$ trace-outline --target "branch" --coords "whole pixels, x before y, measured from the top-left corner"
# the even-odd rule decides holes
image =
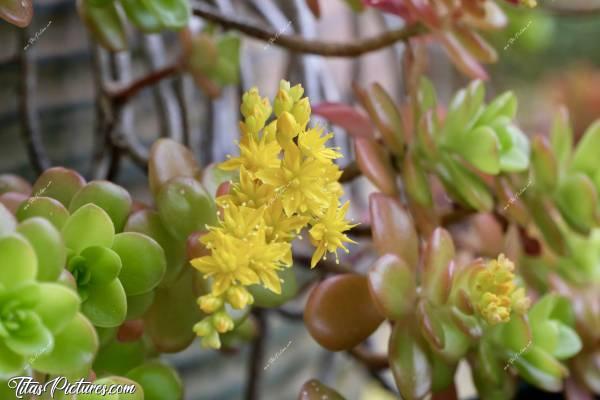
[[[352,161],[352,162],[342,169],[342,174],[339,180],[340,183],[346,183],[351,181],[361,176],[362,174],[356,162],[357,161]]]
[[[389,363],[387,355],[383,354],[379,354],[370,352],[364,346],[360,345],[352,349],[348,350],[348,354],[361,363],[370,370],[376,372],[389,367]]]
[[[105,88],[106,95],[116,104],[122,104],[126,102],[147,86],[155,84],[163,79],[171,76],[179,71],[180,67],[179,63],[177,62],[160,69],[158,69],[139,79],[127,85],[119,87],[119,86]]]
[[[255,308],[252,312],[256,318],[258,325],[258,334],[253,341],[249,357],[245,399],[248,400],[258,400],[260,391],[260,381],[262,369],[264,346],[264,342],[268,333],[267,321],[265,312],[259,308]]]
[[[260,27],[257,23],[234,17],[226,16],[213,8],[196,2],[193,7],[193,14],[218,24],[227,29],[233,29],[252,37],[295,52],[332,57],[355,57],[384,48],[399,41],[405,41],[426,31],[422,25],[415,24],[404,28],[387,31],[376,36],[357,40],[350,42],[327,42],[305,39],[301,36],[284,34]]]

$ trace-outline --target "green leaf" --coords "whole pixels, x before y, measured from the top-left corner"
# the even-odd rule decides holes
[[[533,140],[532,147],[531,160],[535,178],[536,186],[538,186],[541,191],[552,193],[558,181],[558,175],[559,171],[556,158],[546,138],[540,135],[536,135]]]
[[[418,114],[422,115],[424,114],[429,110],[436,110],[437,106],[437,97],[435,88],[430,80],[423,76],[422,76],[419,83],[419,88],[417,94],[417,100],[419,105],[420,113]]]
[[[69,207],[69,211],[73,213],[84,205],[91,203],[96,205],[103,209],[110,217],[117,233],[121,231],[131,210],[132,200],[128,192],[122,187],[107,181],[92,181],[85,186],[75,194],[70,203]]]
[[[29,196],[31,193],[32,188],[30,184],[25,180],[18,175],[10,174],[0,174],[0,195],[11,192],[15,192]]]
[[[179,400],[183,398],[183,385],[179,377],[173,368],[159,362],[155,361],[146,363],[128,372],[127,377],[139,383],[143,387],[144,393],[144,400]]]
[[[141,210],[131,215],[125,227],[125,231],[142,233],[154,239],[164,250],[166,261],[166,270],[165,275],[159,286],[162,287],[167,287],[173,284],[187,263],[186,254],[186,247],[184,242],[176,239],[171,236],[164,226],[158,213],[153,210]]]
[[[87,267],[91,275],[89,284],[101,286],[109,283],[119,276],[122,268],[122,261],[118,254],[114,251],[105,247],[93,246],[85,249],[81,252],[81,256],[85,258]]]
[[[162,25],[170,29],[179,29],[184,28],[187,24],[191,13],[188,1],[186,0],[141,0],[145,5],[160,21]]]
[[[555,197],[557,205],[565,219],[571,227],[586,235],[594,225],[598,204],[598,195],[594,184],[588,176],[582,173],[575,173],[565,177],[558,188]]]
[[[593,176],[600,167],[600,157],[598,157],[598,151],[600,148],[600,120],[597,120],[586,130],[578,144],[573,156],[572,163],[572,168],[577,171],[581,171],[591,176]]]
[[[497,119],[500,117],[504,117],[511,121],[515,117],[517,109],[517,99],[513,92],[508,91],[495,98],[492,102],[489,103],[479,118],[476,124],[477,126],[488,125],[492,124]]]
[[[17,231],[25,237],[32,246],[37,256],[38,264],[37,279],[41,281],[53,281],[57,280],[65,265],[66,261],[66,250],[60,232],[48,221],[42,218],[36,217],[27,220],[20,224]]]
[[[61,167],[54,167],[45,170],[35,182],[32,189],[32,197],[48,197],[58,200],[64,207],[68,207],[73,195],[85,185],[85,179],[75,171]]]
[[[128,18],[135,27],[146,33],[152,33],[159,32],[165,28],[159,19],[152,13],[143,0],[119,0]]]
[[[450,234],[444,229],[440,228],[436,228],[431,235],[428,242],[423,255],[422,291],[431,303],[438,306],[445,304],[450,292],[452,277],[451,273],[453,260],[455,253],[454,243]]]
[[[186,177],[193,178],[198,176],[201,171],[193,153],[186,147],[172,139],[162,138],[154,142],[151,148],[148,165],[148,173],[150,189],[156,197],[159,191],[170,179],[178,177]]]
[[[146,348],[143,340],[139,340],[130,342],[120,342],[117,340],[113,340],[102,347],[94,362],[93,369],[99,375],[113,374],[120,375],[125,375],[129,371],[143,363],[146,356]]]
[[[0,202],[0,237],[8,234],[12,232],[16,229],[17,223],[15,218],[5,206]]]
[[[397,256],[392,254],[385,254],[376,260],[369,270],[367,277],[368,277],[369,289],[375,303],[379,309],[388,319],[399,320],[414,311],[416,299],[416,278],[413,273],[413,269]]]
[[[93,204],[86,204],[69,217],[62,230],[63,237],[67,246],[74,254],[78,254],[87,247],[96,246],[111,247],[113,243],[115,231],[112,221],[107,213],[99,207]]]
[[[116,2],[111,2],[102,6],[95,6],[88,1],[84,0],[77,0],[77,8],[81,18],[96,40],[104,47],[113,52],[121,51],[127,49],[127,36],[124,24]]]
[[[54,350],[48,354],[39,356],[31,363],[34,369],[45,373],[61,375],[77,372],[90,366],[95,356],[98,346],[98,338],[93,327],[87,319],[78,313],[61,332],[55,336]]]
[[[87,289],[88,296],[82,305],[82,311],[94,325],[102,327],[112,327],[120,325],[126,318],[127,309],[126,294],[119,280],[116,279],[106,285],[90,286]]]
[[[37,258],[33,247],[27,242],[25,238],[18,234],[14,233],[7,236],[0,238],[0,284],[7,288],[11,288],[28,281],[34,280],[37,273]]]
[[[349,7],[355,12],[361,12],[365,9],[364,5],[361,0],[344,0]]]
[[[515,360],[514,364],[518,371],[520,376],[528,382],[541,389],[552,392],[558,392],[562,390],[563,386],[563,379],[567,374],[567,369],[551,356],[551,355],[534,345],[530,349]]]
[[[60,333],[71,321],[76,315],[79,310],[80,300],[76,293],[72,290],[58,283],[41,283],[39,286],[42,300],[36,306],[35,311],[40,317],[47,328],[54,334]]]
[[[384,142],[393,149],[398,152],[402,152],[404,145],[406,133],[405,132],[402,116],[395,103],[386,90],[379,84],[375,83],[373,86],[373,92],[376,100],[383,111],[387,121],[391,127],[394,135],[392,137],[388,137],[382,132],[381,132],[384,137]]]
[[[156,200],[158,211],[163,224],[172,236],[180,240],[186,240],[189,235],[194,232],[205,230],[207,225],[213,225],[216,221],[216,207],[213,200],[208,194],[202,185],[192,178],[183,178],[179,177],[171,180],[165,185],[161,189],[158,194]]]
[[[579,352],[582,348],[582,344],[581,340],[578,335],[574,330],[567,326],[563,324],[559,324],[558,342],[554,350],[553,355],[560,360],[567,359],[573,356]]]
[[[148,310],[154,301],[156,293],[156,291],[150,291],[143,294],[132,296],[127,296],[127,313],[126,320],[140,319]]]
[[[0,340],[0,379],[8,379],[13,377],[19,374],[24,368],[26,364],[25,358],[21,355],[16,353],[6,346],[4,340]]]
[[[115,236],[114,243],[112,249],[120,256],[122,263],[122,268],[119,277],[128,296],[136,295],[145,293],[153,289],[159,284],[165,273],[166,267],[164,252],[160,246],[156,241],[145,235],[134,232],[125,232]]]
[[[500,172],[499,145],[494,131],[488,127],[479,127],[466,133],[460,141],[453,143],[453,148],[475,167],[485,173],[496,175]]]
[[[442,154],[441,162],[436,165],[436,170],[445,188],[459,200],[468,206],[480,211],[491,211],[493,207],[494,203],[493,199],[485,183],[474,173],[449,156]]]
[[[407,194],[418,204],[427,207],[431,207],[433,203],[432,195],[429,184],[428,176],[420,164],[413,151],[409,150],[404,159],[402,169],[402,177]]]
[[[561,109],[555,114],[551,130],[551,143],[558,161],[561,166],[565,166],[570,158],[573,146],[573,133],[570,124],[568,111],[565,107],[561,107]]]
[[[44,326],[39,316],[32,312],[26,314],[25,319],[20,322],[20,329],[10,333],[12,334],[4,339],[6,346],[15,352],[27,356],[32,356],[36,357],[42,354],[45,354],[51,351],[54,344],[52,333]]]
[[[525,170],[529,165],[529,157],[530,149],[528,139],[516,126],[509,124],[510,125],[499,126],[495,125],[494,129],[501,143],[509,142],[512,144],[508,149],[501,148],[500,159],[500,170],[507,172],[519,172]]]
[[[69,216],[69,213],[65,207],[58,200],[47,197],[34,197],[21,204],[16,214],[18,220],[21,221],[36,217],[41,217],[46,219],[52,223],[57,229],[61,230]]]

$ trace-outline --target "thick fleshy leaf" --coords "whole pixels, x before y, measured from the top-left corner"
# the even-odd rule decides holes
[[[145,359],[147,350],[143,340],[128,342],[121,342],[117,340],[112,340],[101,347],[101,349],[94,361],[93,368],[95,372],[99,375],[111,374],[124,375],[129,371],[141,365]]]
[[[46,373],[61,375],[73,373],[89,367],[95,357],[98,347],[98,338],[93,326],[90,323],[82,314],[77,314],[61,332],[55,336],[54,348],[52,352],[46,355],[42,355],[33,361],[32,366],[35,370]]]
[[[49,221],[42,218],[36,217],[27,220],[20,224],[17,230],[20,234],[26,237],[36,253],[38,262],[37,280],[42,281],[55,281],[60,275],[66,263],[66,251],[61,234]]]
[[[156,291],[150,291],[143,294],[132,296],[127,296],[127,320],[132,320],[140,318],[146,313],[154,301],[155,297]]]
[[[37,259],[35,251],[23,236],[15,233],[0,238],[0,285],[6,288],[15,287],[22,283],[34,280],[37,273]]]
[[[142,386],[138,383],[124,377],[118,376],[109,376],[95,381],[95,384],[108,386],[113,385],[118,385],[124,388],[128,388],[132,391],[127,393],[122,393],[118,395],[118,400],[144,400],[144,392]],[[104,395],[103,397],[96,399],[101,400],[105,399]],[[95,398],[88,400],[96,400]],[[77,400],[80,400],[78,396]]]
[[[570,358],[579,352],[582,348],[582,344],[581,340],[575,331],[569,327],[563,324],[559,324],[559,333],[558,342],[553,353],[555,357],[561,360]]]
[[[24,202],[28,200],[28,196],[22,193],[14,192],[8,192],[0,195],[0,202],[11,214],[15,215],[20,207]]]
[[[386,150],[373,139],[357,138],[354,140],[355,144],[356,160],[360,169],[369,180],[378,187],[381,192],[389,195],[393,195],[397,193],[396,176],[390,160],[390,157]]]
[[[553,149],[557,159],[561,166],[565,166],[570,158],[573,146],[573,133],[570,124],[569,116],[567,108],[562,106],[555,115],[554,118],[551,131],[551,141]]]
[[[532,145],[532,149],[531,160],[535,178],[536,186],[543,191],[551,193],[556,185],[558,180],[558,165],[554,154],[547,139],[540,135],[536,135],[533,140]]]
[[[389,357],[390,367],[394,377],[397,386],[403,399],[411,400],[425,398],[431,389],[432,381],[432,369],[427,356],[426,349],[411,330],[410,323],[406,324],[396,322],[393,327],[389,342]]]
[[[372,86],[374,97],[381,108],[391,128],[391,132],[387,130],[381,131],[384,141],[392,150],[398,154],[402,154],[406,136],[404,124],[401,113],[391,97],[380,84],[376,83]]]
[[[586,130],[578,144],[572,159],[572,168],[578,171],[582,171],[589,175],[593,175],[600,167],[600,159],[598,156],[598,149],[600,149],[600,120],[597,120]]]
[[[0,379],[8,379],[13,377],[19,374],[25,367],[26,363],[26,359],[21,355],[16,353],[10,349],[5,345],[4,341],[0,341]]]
[[[517,369],[520,376],[528,382],[544,390],[552,392],[558,392],[562,390],[563,386],[563,379],[567,374],[567,369],[548,353],[534,345],[528,350],[515,360],[514,365]]]
[[[154,302],[144,317],[145,330],[152,340],[155,348],[161,352],[178,352],[189,346],[196,336],[192,329],[195,323],[202,319],[203,315],[196,303],[196,297],[193,291],[193,283],[192,275],[194,271],[189,267],[171,287],[157,289]]]
[[[157,212],[153,210],[141,210],[131,215],[125,227],[125,231],[142,233],[154,239],[164,250],[166,261],[166,270],[165,275],[160,284],[161,287],[169,287],[177,278],[186,264],[185,253],[185,244],[170,235],[164,226]]]
[[[479,63],[473,54],[463,46],[456,34],[450,31],[438,31],[437,35],[443,44],[445,49],[453,63],[463,74],[473,79],[481,79],[486,80],[488,79],[488,75],[484,68]]]
[[[85,249],[81,252],[81,256],[85,258],[87,268],[90,273],[89,285],[105,285],[112,281],[119,276],[122,267],[122,263],[121,259],[117,253],[109,248],[98,246],[93,246]]]
[[[455,160],[449,157],[443,157],[440,164],[437,163],[436,170],[446,189],[458,200],[459,200],[467,206],[471,207],[479,211],[488,212],[492,210],[494,203],[493,199],[486,186],[478,176]]]
[[[534,338],[532,335],[532,330],[526,318],[522,316],[513,315],[507,323],[499,325],[497,329],[499,339],[505,349],[511,351],[513,355],[516,354],[521,354],[526,351],[531,345]]]
[[[120,325],[126,319],[127,307],[126,294],[119,280],[116,279],[106,285],[100,286],[91,286],[87,287],[87,299],[83,302],[81,307],[82,311],[86,316],[94,325],[102,327],[112,327]]]
[[[117,2],[110,2],[104,5],[95,6],[88,1],[84,0],[77,0],[77,6],[78,12],[82,20],[83,20],[95,39],[104,47],[115,52],[127,49],[127,37],[124,23],[117,7]]]
[[[148,362],[128,372],[126,376],[141,385],[144,391],[144,400],[179,400],[183,398],[183,385],[180,378],[174,369],[157,361]]]
[[[336,351],[350,349],[359,344],[374,332],[381,323],[383,319],[373,301],[368,288],[367,277],[355,274],[343,274],[326,279],[313,289],[310,295],[304,311],[304,320],[308,330],[313,338],[322,346],[332,351]]]
[[[422,280],[422,286],[425,295],[431,303],[438,306],[444,304],[448,298],[451,286],[453,269],[453,260],[455,253],[454,244],[451,236],[444,228],[436,228],[432,234],[427,244],[424,254]]]
[[[529,165],[529,158],[530,148],[528,139],[519,128],[512,124],[503,125],[501,124],[494,124],[493,127],[498,137],[501,144],[500,163],[501,170],[507,172],[519,172],[525,170]],[[502,144],[507,142],[511,143],[509,147]]]
[[[94,246],[111,247],[113,243],[115,231],[112,221],[107,213],[99,207],[93,204],[86,204],[70,216],[63,227],[62,232],[66,246],[76,254],[78,254],[83,250],[88,247]]]
[[[311,379],[303,384],[301,388],[299,393],[298,400],[320,400],[324,399],[335,400],[344,400],[344,397],[339,394],[338,392],[315,379]]]
[[[164,252],[158,243],[153,239],[140,233],[134,232],[125,232],[115,236],[112,248],[120,257],[122,262],[122,268],[119,277],[127,294],[131,296],[145,293],[153,289],[159,284],[165,273],[166,268],[166,264]]]
[[[75,171],[61,167],[53,167],[43,172],[33,185],[32,192],[32,197],[49,197],[57,200],[66,207],[68,207],[72,198],[86,183],[84,178]]]
[[[427,175],[421,166],[417,158],[410,149],[403,161],[402,174],[403,181],[407,193],[413,201],[422,206],[429,207],[433,204],[432,196]]]
[[[423,299],[419,301],[416,310],[416,314],[420,329],[420,331],[423,336],[429,343],[432,349],[442,350],[445,346],[445,335],[444,328],[438,316],[434,307],[427,300]]]
[[[369,289],[376,305],[384,316],[392,320],[399,320],[414,311],[416,296],[416,279],[413,268],[409,267],[404,260],[393,254],[385,254],[376,260],[369,270],[368,276]]]
[[[191,13],[189,3],[185,0],[141,0],[146,6],[160,21],[162,25],[170,29],[179,29],[184,28],[187,24]]]
[[[31,194],[32,188],[29,182],[28,182],[19,176],[11,174],[0,174],[0,194],[3,194],[11,192],[15,192],[23,194],[28,196]]]
[[[31,312],[26,315],[25,319],[20,322],[21,326],[17,331],[11,333],[11,335],[4,339],[6,346],[15,352],[24,355],[36,357],[50,352],[54,344],[54,340],[51,332],[43,325],[41,318],[36,314]]]
[[[4,205],[0,202],[0,237],[12,233],[16,229],[17,223],[16,219]]]
[[[515,117],[517,109],[517,99],[513,92],[507,91],[497,97],[487,105],[484,111],[478,119],[476,124],[477,126],[488,125],[494,122],[498,117],[505,117],[511,120]]]
[[[0,18],[20,28],[26,28],[30,23],[33,16],[33,4],[32,0],[22,0],[12,1],[3,1],[0,7]]]
[[[201,182],[208,192],[210,194],[213,196],[218,197],[218,189],[223,183],[227,184],[234,179],[236,175],[234,171],[224,171],[219,168],[217,163],[211,163],[203,169]]]
[[[538,196],[530,196],[529,192],[525,192],[525,198],[527,206],[535,223],[537,225],[545,240],[552,248],[556,252],[561,255],[567,255],[568,249],[564,238],[553,216],[554,209],[548,201],[543,199]]]
[[[575,173],[568,176],[563,180],[558,188],[556,195],[556,203],[565,219],[571,227],[586,235],[594,225],[596,218],[598,203],[598,194],[594,184],[588,176],[582,173]]]
[[[128,192],[122,187],[107,181],[92,181],[85,186],[75,194],[70,203],[69,207],[69,211],[73,213],[86,204],[92,203],[103,209],[110,217],[117,233],[121,231],[131,210],[132,204],[132,199]]]
[[[192,178],[197,177],[200,173],[200,168],[193,154],[188,148],[177,142],[171,139],[162,138],[156,141],[151,147],[148,168],[149,184],[154,195],[157,195],[162,186],[167,183],[170,179],[177,177],[188,177]]]
[[[415,229],[413,221],[409,213],[397,199],[380,193],[372,193],[369,198],[369,207],[373,241],[376,248],[379,254],[383,254],[390,253],[398,256],[405,261],[411,268],[416,269],[419,255],[418,252],[419,246],[417,233]]]
[[[54,334],[60,333],[71,321],[76,315],[79,310],[80,300],[75,291],[68,288],[63,285],[55,283],[41,283],[39,286],[42,300],[36,306],[35,310],[42,320],[45,326]]]
[[[479,127],[466,133],[460,142],[456,142],[453,147],[460,154],[471,164],[483,172],[494,175],[499,173],[500,169],[500,162],[499,145],[494,131],[488,127]]]
[[[356,138],[365,138],[370,139],[374,138],[374,128],[370,121],[365,114],[352,106],[340,103],[320,103],[312,107],[312,111],[313,115],[320,116],[326,119],[333,124],[342,127],[350,135]]]
[[[45,218],[53,224],[57,229],[61,230],[69,217],[69,213],[62,203],[55,199],[48,197],[33,197],[22,203],[17,211],[16,216],[19,221],[23,221],[30,218],[39,217]]]
[[[156,200],[159,214],[165,228],[176,238],[180,240],[185,240],[191,233],[205,229],[206,225],[213,225],[216,221],[216,207],[213,200],[200,183],[192,178],[183,178],[179,177],[170,180],[167,184],[162,187],[157,196]]]
[[[261,285],[252,285],[248,287],[249,292],[251,293],[254,299],[254,305],[259,307],[272,308],[278,307],[284,304],[293,298],[297,295],[298,287],[294,268],[286,268],[278,272],[278,276],[282,280],[281,285],[281,293],[277,294]]]
[[[148,33],[152,33],[159,32],[164,29],[164,27],[160,20],[152,13],[142,0],[120,0],[120,3],[128,19],[132,24],[143,32]]]
[[[474,56],[477,60],[483,63],[494,63],[497,61],[498,57],[496,50],[481,36],[469,27],[469,28],[458,26],[453,29],[457,38],[470,54]]]

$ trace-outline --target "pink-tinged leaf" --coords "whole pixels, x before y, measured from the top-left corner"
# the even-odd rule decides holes
[[[0,203],[5,205],[4,206],[15,216],[17,211],[23,202],[27,201],[28,196],[24,194],[16,192],[8,192],[0,195]]]
[[[441,28],[442,22],[432,5],[430,0],[406,0],[405,3],[406,7],[410,10],[412,14],[417,16],[416,20],[417,19],[421,21],[430,28],[434,29]]]
[[[464,74],[473,79],[488,80],[488,75],[486,71],[476,59],[474,55],[465,48],[455,34],[449,31],[438,31],[437,36],[444,46],[449,56],[457,68]]]
[[[323,117],[333,124],[341,127],[346,130],[347,133],[356,138],[374,138],[374,128],[371,122],[364,113],[352,106],[340,103],[332,103],[326,102],[315,105],[312,109],[313,114]]]
[[[22,178],[16,175],[10,174],[0,174],[0,195],[9,192],[16,192],[24,194],[28,196],[31,194],[32,188],[31,184]]]
[[[410,11],[403,0],[363,0],[363,4],[367,6],[376,8],[384,12],[396,15],[404,19],[409,23],[414,21],[414,17],[411,15]]]
[[[483,63],[494,63],[497,61],[498,57],[496,50],[482,37],[477,33],[470,29],[462,27],[456,27],[456,33],[460,41],[476,59]]]
[[[369,198],[369,206],[372,229],[372,235],[374,246],[380,254],[392,253],[396,255],[408,263],[408,264],[414,271],[418,265],[419,255],[419,251],[418,238],[411,215],[402,205],[397,199],[380,193],[372,193]]]
[[[306,0],[306,3],[308,7],[317,20],[321,15],[319,0]]]
[[[574,377],[567,377],[565,384],[565,396],[567,400],[593,400],[594,398],[593,394],[584,386],[579,383]]]
[[[478,18],[467,14],[463,16],[463,20],[467,25],[480,30],[496,30],[501,29],[507,25],[508,20],[503,10],[493,1],[486,1],[482,4],[486,15],[482,18]]]
[[[424,254],[423,273],[423,287],[426,297],[435,305],[440,305],[445,304],[449,296],[452,277],[453,260],[455,253],[454,243],[449,233],[444,228],[437,228],[431,236],[428,243]]]
[[[435,313],[434,308],[430,303],[423,299],[421,299],[417,307],[417,318],[419,322],[419,326],[423,335],[430,345],[438,350],[442,350],[445,346],[445,336],[444,329],[438,317]]]
[[[0,17],[8,22],[21,28],[25,28],[30,24],[33,14],[33,7],[32,0],[9,0],[7,1],[3,1],[0,5]]]
[[[368,276],[369,289],[377,307],[388,319],[395,320],[400,320],[414,311],[416,295],[416,279],[413,269],[409,266],[400,258],[393,254],[385,254],[376,260],[369,270]]]
[[[357,163],[360,169],[367,178],[382,192],[386,194],[393,195],[397,193],[396,176],[389,157],[385,149],[372,139],[355,138],[355,150]]]

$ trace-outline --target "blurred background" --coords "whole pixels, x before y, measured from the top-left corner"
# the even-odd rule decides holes
[[[125,139],[130,148],[103,146],[101,116],[106,110],[98,93],[99,79],[124,83],[173,63],[180,56],[177,34],[143,35],[133,30],[129,31],[130,51],[111,55],[92,42],[80,20],[73,0],[35,0],[35,16],[30,28],[22,30],[0,21],[0,173],[15,173],[33,181],[37,174],[23,132],[28,120],[36,123],[29,128],[39,132],[40,142],[32,145],[44,151],[50,164],[75,168],[88,179],[108,178],[130,190],[136,199],[150,201],[142,160],[153,140],[166,135],[188,143],[204,166],[235,152],[240,93],[256,85],[264,96],[274,96],[280,78],[303,85],[313,105],[326,100],[353,103],[351,83],[369,84],[378,81],[399,100],[403,91],[401,58],[405,47],[401,44],[354,59],[342,59],[295,55],[270,43],[243,38],[240,85],[226,87],[218,99],[211,99],[195,85],[192,78],[181,73],[141,92],[125,107],[116,134]],[[527,134],[546,132],[558,104],[567,104],[578,136],[600,113],[600,1],[540,0],[536,9],[505,7],[510,22],[506,30],[489,36],[499,55],[499,62],[487,68],[491,78],[487,85],[489,98],[509,89],[515,91],[520,102],[518,120]],[[310,337],[301,320],[273,313],[269,318],[261,399],[295,399],[301,385],[313,376],[336,388],[348,399],[385,399],[364,369],[345,354],[324,352]],[[299,33],[308,38],[347,42],[403,25],[401,19],[372,10],[355,15],[342,0],[321,1],[321,18],[316,20],[302,0],[220,0],[213,2],[223,13],[236,15],[262,24],[281,34]],[[227,354],[201,349],[195,342],[186,352],[167,357],[179,370],[185,382],[186,399],[243,399],[249,349]],[[443,50],[434,45],[429,47],[428,75],[434,82],[443,104],[454,91],[468,82],[450,63]],[[360,179],[350,188],[355,214],[364,210],[369,185]],[[467,370],[460,369],[459,395],[464,398],[475,396]],[[371,342],[375,349],[385,350],[388,325],[382,326]],[[336,142],[351,159],[351,150],[344,132],[334,128]],[[302,311],[302,299],[289,307],[291,314]],[[202,21],[194,20],[197,29],[202,29]]]

